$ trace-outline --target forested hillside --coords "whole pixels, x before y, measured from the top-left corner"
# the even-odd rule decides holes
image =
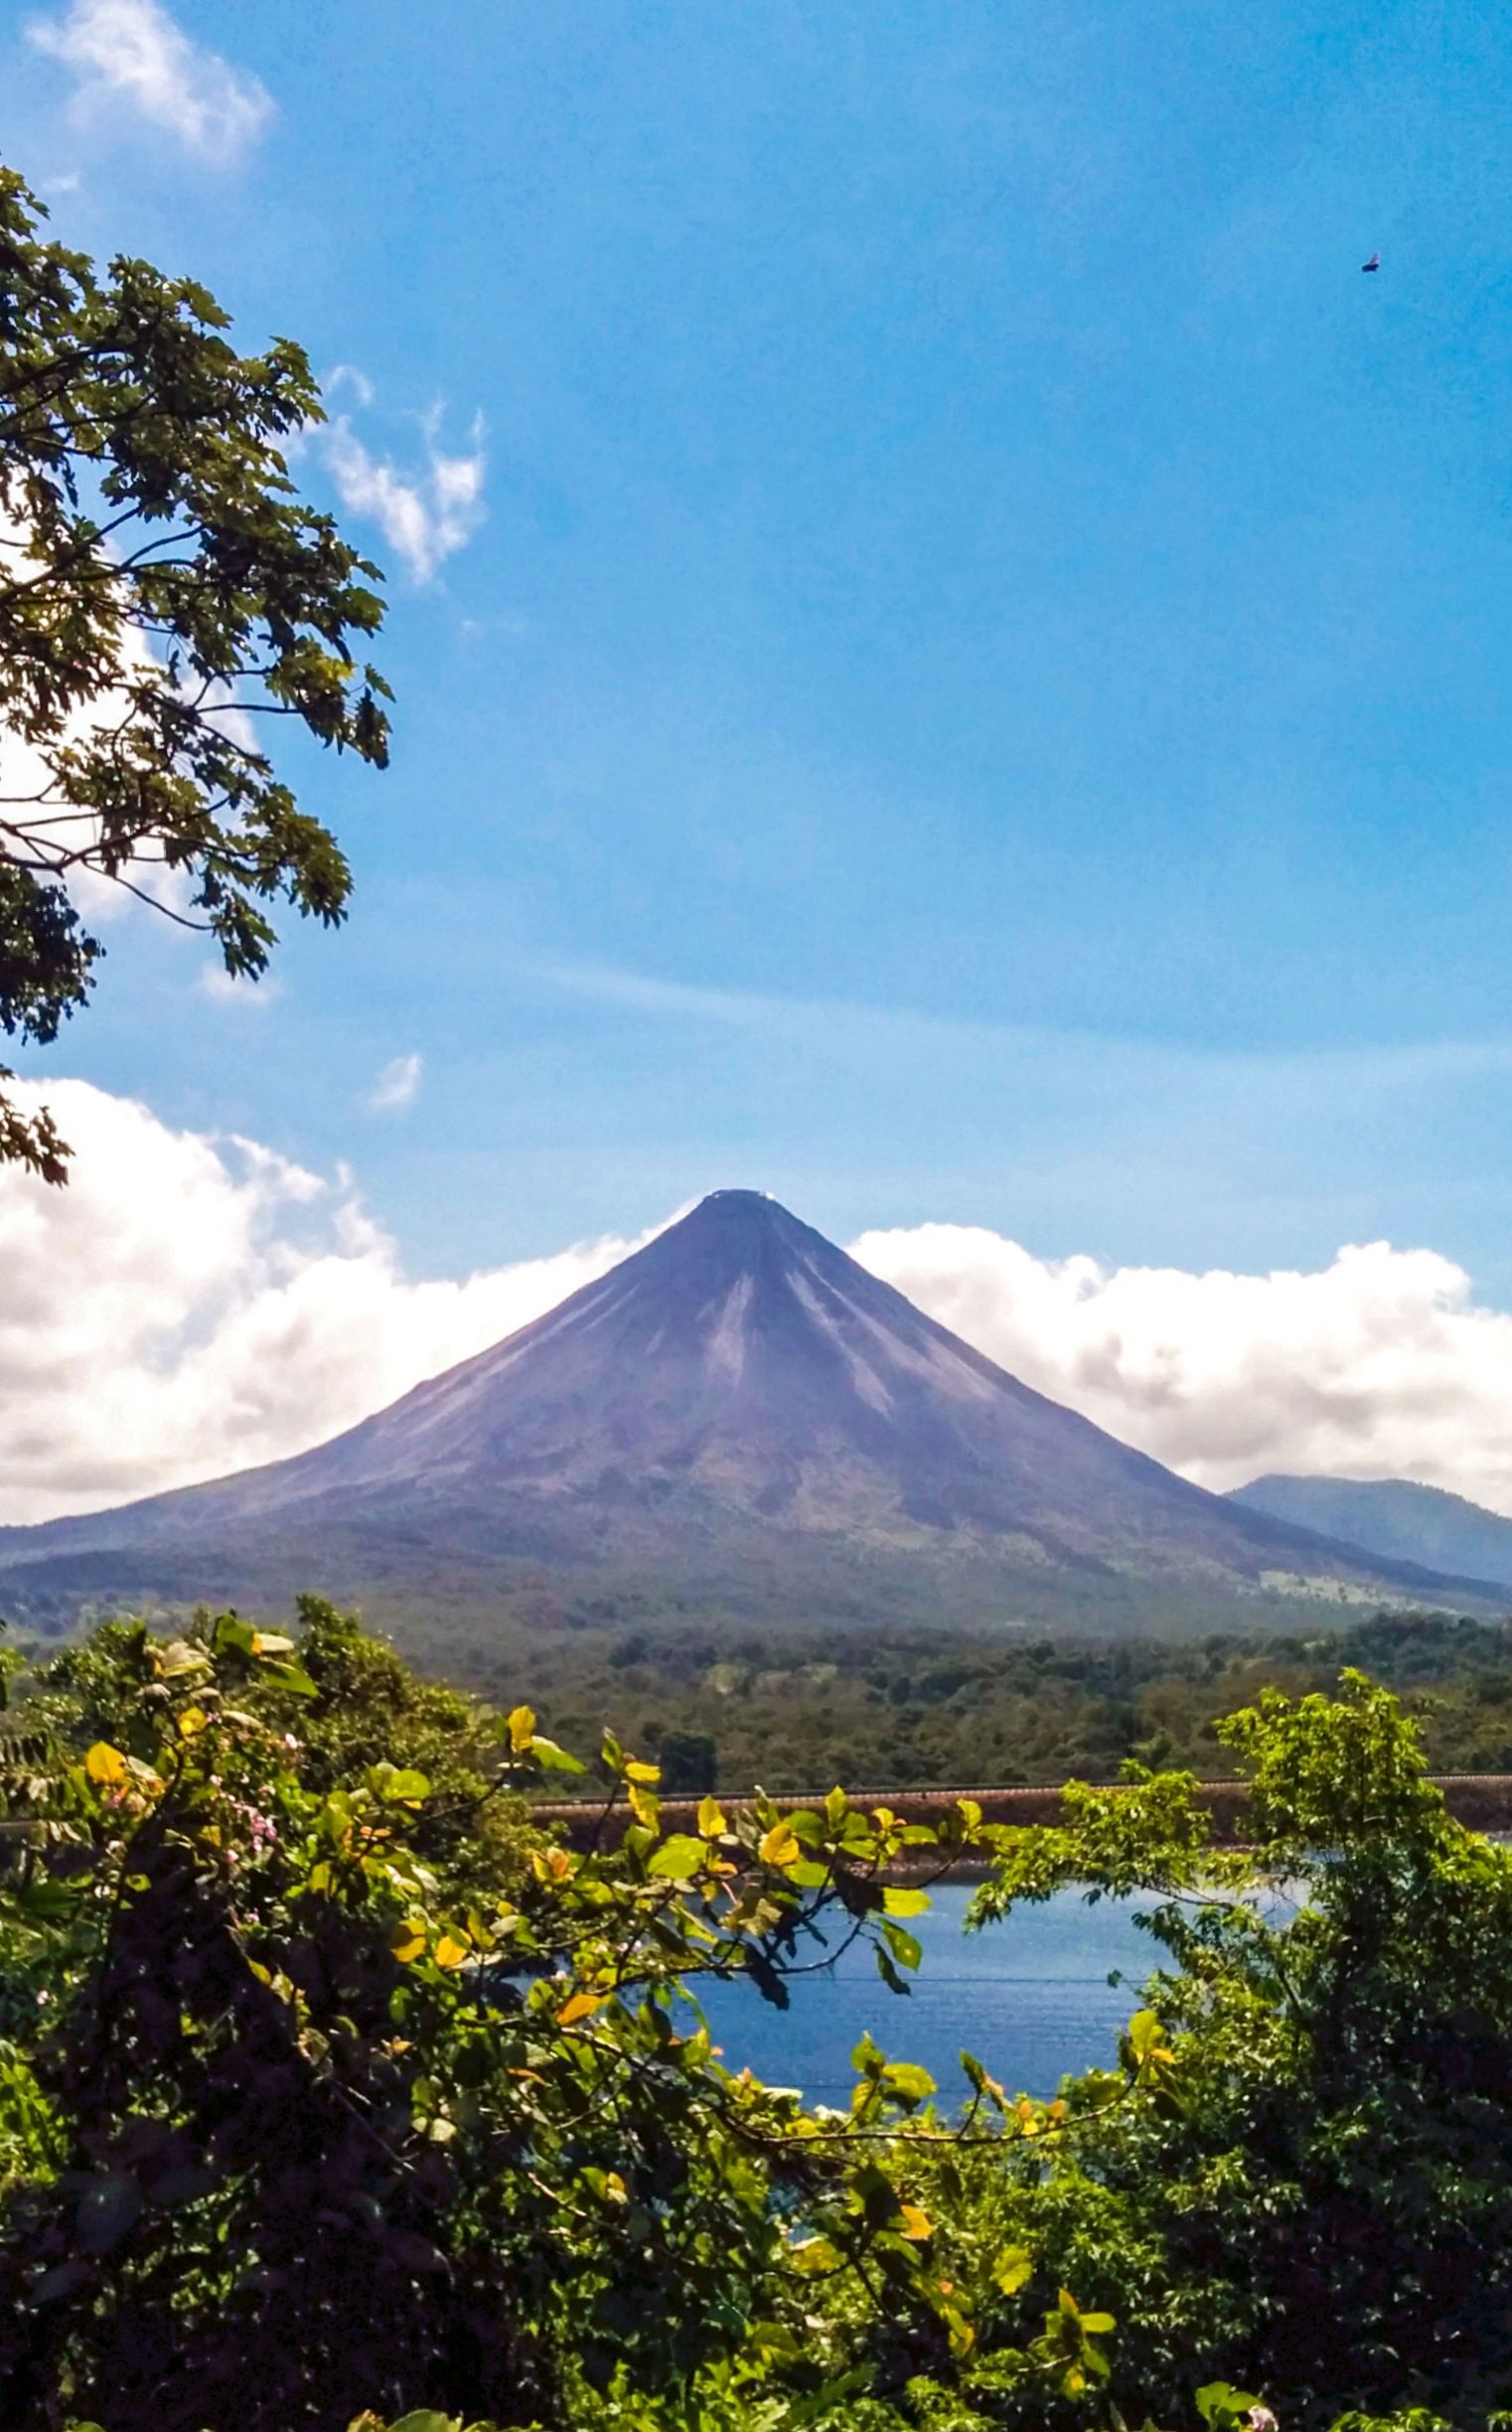
[[[757,1779],[773,1790],[820,1788],[834,1778],[869,1786],[1013,1784],[1116,1776],[1127,1757],[1222,1777],[1233,1765],[1216,1729],[1219,1718],[1272,1682],[1297,1693],[1328,1686],[1347,1662],[1402,1691],[1434,1769],[1512,1770],[1512,1627],[1429,1613],[1375,1616],[1342,1631],[1170,1640],[1012,1639],[918,1631],[868,1635],[714,1633],[694,1627],[514,1634],[497,1654],[477,1657],[475,1677],[496,1697],[519,1683],[561,1737],[585,1745],[611,1716],[663,1760],[669,1787],[737,1789]]]

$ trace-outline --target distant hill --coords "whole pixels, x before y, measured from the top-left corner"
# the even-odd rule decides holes
[[[1296,1597],[1342,1603],[1464,1601],[1454,1583],[1342,1547],[1199,1489],[1009,1376],[774,1202],[750,1191],[723,1191],[559,1307],[316,1450],[266,1467],[86,1517],[0,1533],[0,1609],[58,1622],[82,1600],[228,1599],[263,1608],[305,1586],[356,1597],[414,1636],[426,1611],[451,1614],[456,1632],[486,1628],[490,1608],[545,1620],[685,1612],[815,1624],[983,1623],[1108,1630],[1257,1621],[1257,1606]]]
[[[1512,1521],[1452,1492],[1404,1480],[1353,1481],[1329,1477],[1268,1474],[1235,1491],[1227,1498],[1247,1509],[1319,1532],[1390,1561],[1407,1561],[1483,1580],[1512,1590]]]

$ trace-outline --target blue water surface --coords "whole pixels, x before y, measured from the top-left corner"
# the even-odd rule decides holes
[[[1094,1904],[1068,1891],[970,1936],[962,1928],[973,1885],[948,1882],[935,1888],[929,1911],[907,1923],[924,1948],[910,1998],[898,1998],[880,1981],[870,1951],[853,1947],[821,1972],[792,1983],[792,2007],[785,2013],[765,2002],[749,1982],[709,1987],[702,2004],[728,2066],[748,2065],[767,2082],[799,2088],[810,2102],[845,2104],[855,2079],[848,2055],[865,2031],[889,2057],[921,2062],[938,2081],[941,2102],[951,2109],[969,2093],[958,2063],[964,2046],[1009,2090],[1049,2096],[1063,2074],[1115,2063],[1119,2031],[1139,2003],[1139,1988],[1158,1960],[1158,1947],[1133,1923],[1137,1908],[1154,1902],[1103,1900]],[[1108,1978],[1120,1970],[1129,1981],[1114,1987]]]

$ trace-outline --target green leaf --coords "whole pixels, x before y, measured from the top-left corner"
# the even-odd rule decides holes
[[[212,1643],[215,1653],[234,1652],[250,1658],[253,1653],[256,1633],[234,1613],[228,1611],[221,1614],[215,1622]]]
[[[920,1889],[894,1886],[886,1888],[883,1900],[884,1913],[893,1917],[915,1916],[928,1910],[931,1905],[929,1896]]]
[[[889,1949],[900,1965],[916,1970],[922,1962],[922,1946],[917,1937],[895,1922],[883,1921],[881,1931]]]
[[[913,1988],[899,1973],[896,1966],[886,1950],[879,1946],[874,1949],[874,1958],[878,1974],[893,1994],[906,1998],[911,1996]]]
[[[936,2081],[924,2067],[916,2063],[901,2061],[886,2064],[882,2072],[883,2083],[891,2094],[911,2105],[927,2101],[936,2091]]]
[[[795,2362],[801,2357],[802,2351],[793,2333],[784,2326],[775,2322],[767,2321],[752,2323],[748,2334],[750,2345],[760,2354],[772,2359],[787,2362]]]
[[[1034,2267],[1032,2257],[1026,2247],[1014,2246],[1003,2250],[992,2267],[992,2277],[994,2284],[1003,2295],[1010,2296],[1016,2294],[1032,2277]]]
[[[421,1803],[431,1794],[431,1782],[425,1774],[414,1768],[400,1768],[385,1774],[378,1785],[378,1794],[385,1803]]]
[[[676,1834],[669,1837],[655,1852],[648,1863],[647,1872],[654,1877],[685,1881],[694,1879],[702,1869],[706,1858],[705,1846],[699,1838],[684,1834]]]
[[[1231,2428],[1240,2426],[1250,2411],[1263,2405],[1261,2399],[1252,2393],[1237,2389],[1226,2381],[1216,2381],[1199,2387],[1195,2394],[1195,2403],[1199,2413],[1211,2432],[1231,2432]]]
[[[529,1752],[542,1769],[577,1774],[583,1773],[586,1769],[583,1761],[547,1738],[537,1734],[532,1739]]]
[[[288,1664],[257,1657],[259,1677],[269,1685],[301,1697],[315,1697],[318,1693],[317,1684],[304,1669],[296,1664]]]

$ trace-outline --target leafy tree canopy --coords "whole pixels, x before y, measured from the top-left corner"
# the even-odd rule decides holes
[[[965,1803],[944,1838],[845,1799],[732,1815],[707,1793],[689,1830],[665,1829],[656,1767],[604,1736],[592,1846],[566,1849],[529,1818],[528,1794],[574,1766],[522,1705],[504,1717],[419,1681],[329,1606],[307,1601],[297,1642],[208,1615],[178,1640],[112,1624],[24,1683],[0,1750],[0,2417],[42,2432],[1507,2432],[1512,2363],[1512,1855],[1455,1825],[1425,1776],[1414,1731],[1388,1694],[1356,1672],[1333,1695],[1266,1693],[1222,1727],[1251,1783],[1251,1847],[1215,1849],[1190,1776],[1136,1772],[1123,1790],[1072,1789],[1061,1826],[994,1831]],[[1061,1890],[1139,1896],[1160,1962],[1111,2068],[1067,2079],[1051,2102],[1019,2096],[965,2053],[959,2100],[863,2037],[847,2111],[819,2111],[724,2064],[695,2007],[699,1981],[743,1972],[776,2004],[844,1937],[868,1941],[887,1985],[902,1990],[922,1954],[907,1921],[927,1900],[916,1874],[988,1856],[980,1922]]]
[[[377,571],[293,492],[281,444],[323,414],[305,353],[281,339],[262,356],[238,357],[226,337],[229,318],[202,286],[121,256],[104,270],[41,233],[45,210],[14,172],[0,168],[0,1027],[43,1045],[89,995],[101,950],[75,900],[85,876],[144,895],[174,918],[210,932],[229,974],[255,979],[276,942],[267,907],[280,897],[328,924],[343,917],[351,874],[333,836],[297,803],[263,740],[272,721],[290,718],[322,742],[382,767],[387,753],[386,684],[354,651],[382,621]],[[47,1114],[31,1117],[0,1095],[0,1154],[61,1182],[68,1153]]]

